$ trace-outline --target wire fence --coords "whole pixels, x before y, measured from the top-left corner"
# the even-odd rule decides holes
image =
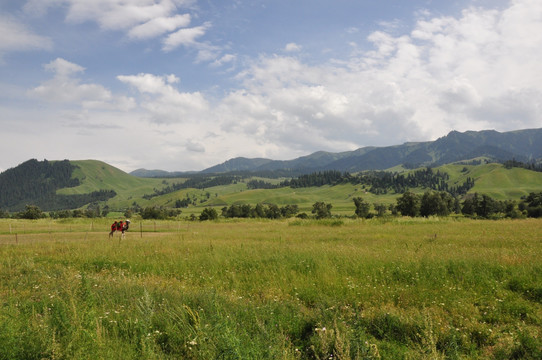
[[[95,221],[88,219],[81,221],[43,220],[4,220],[0,222],[0,235],[30,234],[51,233],[61,233],[81,232],[100,233],[98,232],[110,233],[112,222],[99,219]],[[187,231],[190,226],[190,222],[186,221],[151,221],[131,221],[128,231],[131,233],[170,232],[178,232]]]

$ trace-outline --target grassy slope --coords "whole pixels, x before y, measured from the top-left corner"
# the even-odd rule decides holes
[[[285,188],[266,190],[248,190],[243,182],[226,186],[220,186],[204,189],[186,189],[147,200],[143,199],[143,195],[153,193],[155,189],[159,189],[171,184],[183,181],[183,179],[156,179],[135,177],[105,163],[93,160],[71,161],[79,167],[73,175],[80,179],[82,184],[78,187],[59,190],[63,194],[81,194],[103,189],[114,189],[118,195],[106,203],[113,209],[124,209],[130,207],[135,202],[141,206],[159,205],[173,207],[176,199],[197,198],[197,205],[183,210],[183,215],[199,214],[202,208],[211,206],[219,209],[232,204],[248,203],[252,204],[263,203],[272,203],[281,206],[292,204],[298,205],[301,212],[310,212],[315,201],[322,201],[333,204],[332,214],[351,214],[354,209],[352,198],[360,196],[370,203],[381,203],[388,204],[395,203],[398,194],[390,194],[377,196],[365,192],[362,186],[348,184],[331,187],[327,186],[295,189]],[[542,173],[517,168],[507,169],[498,164],[472,165],[458,165],[450,164],[434,169],[449,173],[451,185],[462,184],[468,176],[475,179],[475,186],[470,192],[485,193],[497,199],[519,199],[530,192],[542,192]],[[425,189],[415,189],[416,192],[422,193]]]
[[[532,192],[538,192],[542,191],[542,173],[517,168],[507,169],[501,165],[495,164],[489,164],[482,168],[475,169],[472,173],[476,175],[475,180],[475,186],[471,191],[487,194],[494,198],[502,200],[507,199],[517,199]]]
[[[162,179],[141,178],[133,176],[103,162],[95,160],[80,160],[78,161],[71,161],[72,164],[78,166],[73,176],[81,180],[81,185],[73,188],[65,188],[58,191],[59,194],[81,194],[88,193],[99,190],[108,190],[112,189],[117,192],[117,196],[107,202],[111,207],[121,206],[127,206],[134,201],[140,203],[146,201],[142,199],[143,195],[153,193],[155,188],[159,189],[165,186]],[[173,180],[169,180],[165,182],[170,184]]]

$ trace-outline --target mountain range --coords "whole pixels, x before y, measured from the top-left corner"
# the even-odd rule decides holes
[[[383,170],[402,165],[406,167],[435,166],[482,157],[497,161],[514,160],[525,162],[542,162],[542,129],[529,129],[506,132],[500,132],[493,130],[459,132],[454,131],[434,141],[420,142],[410,142],[399,145],[383,147],[365,147],[352,151],[334,153],[321,151],[291,160],[274,160],[263,158],[250,158],[238,157],[200,171],[204,174],[215,174],[233,172],[254,172],[285,171],[296,174],[330,170],[357,172],[367,170]],[[153,170],[137,169],[130,174],[141,177],[153,177],[178,176],[187,173],[177,172],[168,172],[161,170]]]

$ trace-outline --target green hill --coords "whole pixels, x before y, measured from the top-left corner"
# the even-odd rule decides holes
[[[213,207],[220,208],[234,204],[243,204],[272,203],[281,206],[291,204],[298,205],[301,212],[310,212],[315,201],[322,201],[333,204],[332,212],[338,214],[352,214],[354,207],[352,198],[360,196],[370,203],[395,204],[397,198],[401,195],[392,192],[382,195],[371,194],[362,184],[345,184],[333,186],[326,185],[319,187],[297,188],[284,187],[276,189],[266,189],[248,190],[245,183],[241,182],[235,185],[219,186],[203,190],[189,189],[164,195],[154,199],[157,204],[166,206],[176,199],[183,198],[190,193],[199,198],[198,205],[183,209],[183,214],[199,214],[204,207]],[[542,173],[519,168],[508,169],[500,164],[467,165],[457,164],[448,164],[433,169],[436,171],[445,172],[450,176],[448,183],[453,186],[463,184],[468,177],[475,179],[475,185],[468,193],[475,193],[486,194],[498,200],[503,200],[507,199],[518,200],[532,192],[542,192]],[[417,193],[422,193],[428,190],[423,188],[411,189]],[[206,192],[211,194],[210,198],[204,201]]]
[[[81,185],[75,187],[60,189],[57,193],[67,195],[85,193],[105,189],[114,189],[117,193],[118,197],[123,198],[134,196],[141,196],[145,193],[152,192],[154,187],[163,187],[163,180],[159,179],[145,178],[141,178],[130,175],[112,166],[100,161],[94,160],[69,161],[76,167],[72,176],[80,181]]]
[[[103,162],[95,160],[79,160],[70,162],[77,167],[72,176],[80,180],[80,185],[76,187],[63,188],[57,191],[58,194],[68,195],[89,193],[94,191],[111,189],[115,191],[117,195],[106,202],[109,207],[114,209],[127,208],[135,201],[142,206],[147,206],[150,202],[142,198],[144,195],[153,193],[155,189],[160,189],[175,181],[184,181],[180,179],[172,179],[142,178],[131,175]]]
[[[240,177],[228,185],[212,186],[200,189],[190,188],[167,192],[160,190],[179,188],[174,186],[184,182],[187,178],[142,178],[131,175],[103,162],[95,160],[87,160],[55,162],[39,162],[33,160],[0,174],[0,187],[5,194],[44,188],[44,195],[23,196],[14,200],[10,206],[0,205],[0,209],[17,211],[27,204],[36,204],[46,211],[52,210],[81,208],[92,202],[98,202],[101,207],[108,206],[110,210],[122,212],[137,205],[141,207],[151,206],[176,207],[179,200],[190,199],[190,207],[182,209],[184,215],[199,214],[204,207],[214,207],[218,209],[235,204],[254,204],[298,205],[301,212],[310,212],[315,201],[323,201],[333,205],[332,212],[336,214],[352,214],[354,207],[352,198],[360,196],[371,204],[394,204],[400,195],[391,190],[381,195],[371,194],[367,185],[349,183],[333,186],[329,185],[293,188],[289,187],[249,190],[246,184],[254,178]],[[432,169],[449,174],[448,186],[457,186],[462,184],[469,178],[474,179],[474,186],[468,193],[486,194],[498,200],[510,199],[518,200],[532,192],[542,192],[542,173],[520,168],[507,168],[500,164],[491,163],[478,165],[448,164]],[[256,178],[276,185],[280,180]],[[421,194],[428,189],[416,188],[410,190]],[[393,168],[405,174],[416,171]],[[43,184],[58,184],[47,187]],[[54,172],[60,172],[63,178]]]
[[[542,172],[536,172],[519,168],[514,168],[508,169],[499,164],[489,164],[477,167],[472,170],[472,175],[475,179],[475,186],[471,189],[471,193],[476,192],[488,195],[496,199],[502,200],[507,199],[518,199],[532,192],[538,192],[542,191]]]

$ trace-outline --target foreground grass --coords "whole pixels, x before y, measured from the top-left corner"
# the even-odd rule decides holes
[[[67,224],[50,220],[12,224],[10,234],[7,220],[0,223],[0,359],[99,359],[331,359],[538,359],[542,357],[542,224],[541,220],[493,221],[419,219],[374,220],[368,221],[338,220],[320,221],[256,221],[201,223],[193,222],[159,223],[139,233],[137,224],[125,240],[107,238],[107,233],[90,220]]]

